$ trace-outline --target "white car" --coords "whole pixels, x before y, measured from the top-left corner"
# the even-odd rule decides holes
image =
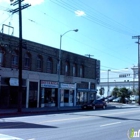
[[[121,97],[117,97],[119,98],[113,99],[113,102],[120,102]]]

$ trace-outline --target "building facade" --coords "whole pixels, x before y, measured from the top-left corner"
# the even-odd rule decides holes
[[[29,108],[50,107],[76,106],[88,101],[96,98],[97,89],[97,84],[99,83],[100,73],[100,61],[96,59],[90,58],[80,55],[62,50],[61,55],[60,82],[60,94],[58,97],[58,67],[59,49],[54,48],[52,47],[37,43],[27,40],[23,40],[22,51],[22,108]],[[18,78],[19,72],[18,68],[19,64],[19,39],[16,37],[1,33],[0,34],[0,108],[16,108],[18,104],[18,92],[19,82]]]
[[[123,69],[117,70],[113,70],[101,71],[101,76],[100,83],[97,87],[98,91],[99,94],[99,89],[102,88],[104,88],[104,96],[109,96],[114,88],[116,87],[121,88],[125,87],[131,90],[137,90],[138,88],[138,67],[134,66],[135,67]]]

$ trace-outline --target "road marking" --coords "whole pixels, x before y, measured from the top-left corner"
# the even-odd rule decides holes
[[[15,137],[8,135],[0,134],[0,140],[23,140],[23,139]]]
[[[100,125],[100,127],[108,126],[111,125],[120,124],[122,122],[113,122],[115,123],[103,124],[105,125]]]
[[[59,122],[63,121],[76,120],[88,118],[92,118],[97,116],[88,116],[86,117],[79,117],[75,118],[63,119],[55,120],[51,120],[47,121],[39,122],[40,124],[50,122]]]

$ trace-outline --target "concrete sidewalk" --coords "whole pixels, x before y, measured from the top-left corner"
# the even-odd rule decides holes
[[[58,109],[57,107],[53,107],[39,108],[24,108],[23,107],[22,112],[18,112],[17,109],[0,109],[0,116],[19,115],[23,115],[30,114],[28,115],[37,114],[45,113],[58,112],[56,113],[67,111],[77,111],[75,110],[79,111],[81,110],[82,112],[81,107],[82,106],[73,106],[71,107],[61,107]],[[126,104],[118,103],[111,102],[107,103],[107,109],[112,109],[126,107],[137,107],[140,105],[136,104]]]
[[[18,112],[18,110],[16,109],[0,109],[0,116],[16,115],[33,114],[46,113],[57,112],[68,111],[72,110],[70,111],[75,110],[81,110],[81,106],[76,106],[74,107],[61,107],[58,109],[57,107],[53,107],[39,108],[22,108],[22,112]]]
[[[0,109],[0,116],[19,115],[23,115],[30,114],[28,115],[36,114],[47,113],[58,112],[56,113],[67,111],[77,111],[75,110],[79,111],[81,110],[82,112],[81,107],[82,106],[77,106],[73,107],[73,106],[71,107],[61,107],[58,109],[57,107],[53,107],[39,108],[24,108],[23,107],[22,112],[18,112],[17,109]],[[112,109],[117,107],[114,105],[108,104],[107,109]]]

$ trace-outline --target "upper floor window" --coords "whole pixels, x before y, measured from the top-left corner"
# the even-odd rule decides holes
[[[4,60],[4,52],[3,48],[0,48],[0,66],[3,66]]]
[[[52,59],[50,56],[47,60],[47,73],[52,73],[53,71],[53,66],[52,68],[53,64]]]
[[[26,69],[30,69],[31,65],[31,54],[30,53],[26,53],[24,59],[24,68]]]
[[[37,60],[37,69],[38,71],[42,71],[42,70],[43,66],[42,68],[43,64],[42,66],[43,62],[42,56],[38,55]]]
[[[3,64],[3,55],[4,55],[2,51],[0,51],[0,66],[4,65]]]
[[[16,67],[17,69],[18,65],[18,54],[15,50],[12,54],[12,67]]]
[[[69,75],[69,62],[66,62],[65,65],[65,75]]]
[[[83,66],[81,64],[80,69],[80,77],[83,77]]]
[[[76,76],[76,64],[73,64],[73,76]]]

